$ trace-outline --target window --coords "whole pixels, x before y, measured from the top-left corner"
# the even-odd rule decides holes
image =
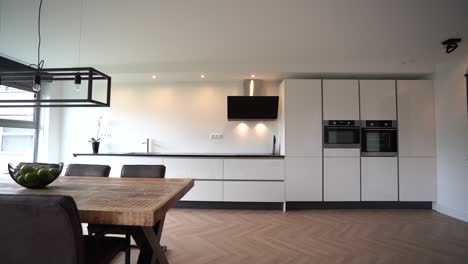
[[[0,108],[0,119],[14,120],[23,121],[34,121],[34,108],[30,107],[28,108]],[[15,88],[9,87],[8,86],[0,85],[0,98],[3,100],[20,100],[25,99],[30,100],[34,98],[34,93]]]
[[[36,158],[37,134],[38,122],[36,114],[37,110],[31,107],[29,108],[0,108],[0,176],[7,176],[8,171],[7,166],[8,163],[17,164],[20,162],[33,162]],[[7,99],[32,99],[35,95],[34,93],[11,87],[0,85],[0,98],[4,100]]]

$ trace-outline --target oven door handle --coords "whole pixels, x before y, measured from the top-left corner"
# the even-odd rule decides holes
[[[335,126],[325,126],[326,129],[338,129],[342,130],[340,129],[353,130],[359,130],[360,127],[356,126],[349,127]]]
[[[395,128],[362,128],[362,130],[369,130],[374,131],[378,130],[387,131],[396,131],[399,129]]]

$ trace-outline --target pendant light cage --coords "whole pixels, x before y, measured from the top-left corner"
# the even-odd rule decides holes
[[[86,94],[76,93],[76,98],[69,98],[53,99],[40,96],[44,91],[37,92],[34,99],[27,100],[23,99],[19,100],[11,100],[13,99],[3,100],[0,96],[0,107],[110,107],[111,85],[111,77],[91,67],[79,67],[75,68],[46,68],[38,70],[33,69],[26,71],[10,71],[0,72],[0,85],[19,89],[30,92],[34,92],[33,87],[39,77],[41,84],[61,82],[68,82],[75,85],[78,76]],[[96,99],[97,96],[96,87],[97,80],[100,84],[105,83],[103,89],[106,93],[100,96],[100,100]]]

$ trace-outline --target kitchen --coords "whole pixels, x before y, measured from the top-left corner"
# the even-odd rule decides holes
[[[353,236],[343,238],[344,244],[330,247],[315,240],[312,231],[334,232],[326,243],[338,243],[337,236],[346,230],[323,224],[330,220],[333,226],[367,223],[357,234],[371,234],[369,241],[404,239],[397,250],[405,263],[412,259],[441,263],[445,261],[462,262],[468,258],[461,248],[466,245],[467,199],[464,191],[468,169],[467,47],[463,39],[450,54],[440,42],[451,37],[466,39],[466,18],[461,11],[467,4],[457,2],[442,11],[436,2],[421,10],[413,7],[406,14],[403,2],[393,9],[384,4],[360,9],[332,4],[295,2],[291,7],[280,2],[255,4],[249,9],[245,0],[234,7],[245,20],[231,17],[233,11],[223,4],[203,0],[200,7],[191,2],[182,12],[179,4],[144,1],[139,5],[123,2],[116,3],[105,16],[100,13],[108,7],[105,2],[76,1],[43,1],[43,58],[49,67],[77,68],[90,66],[100,70],[109,85],[93,85],[94,95],[110,107],[58,107],[0,108],[0,128],[20,125],[29,132],[17,134],[5,129],[0,136],[4,146],[0,155],[0,172],[7,173],[7,163],[33,162],[64,163],[62,175],[44,190],[58,186],[70,164],[106,165],[110,167],[109,181],[120,180],[124,165],[164,165],[167,180],[193,179],[193,186],[168,213],[161,243],[167,246],[167,256],[171,263],[182,263],[197,257],[200,263],[217,263],[205,251],[212,249],[220,259],[232,257],[234,263],[258,263],[262,256],[270,254],[268,261],[282,263],[320,262],[335,263],[342,258],[375,262],[373,253],[366,256],[364,246],[376,251],[384,263],[392,263],[391,242],[379,249],[358,239],[354,249],[363,254],[339,253],[353,245]],[[37,60],[37,1],[25,0],[23,4],[2,0],[0,7],[0,38],[13,40],[0,45],[1,61],[30,67],[29,62]],[[85,98],[90,89],[82,72],[79,88],[68,86],[42,80],[41,98],[71,100]],[[24,114],[32,120],[8,121],[6,117],[18,109],[31,109]],[[239,252],[228,255],[220,245],[232,237]],[[329,32],[325,43],[315,41],[324,29],[314,25],[325,25]],[[23,137],[28,147],[14,149],[13,137]],[[427,14],[440,18],[451,18],[433,30],[436,24]],[[365,36],[352,38],[342,27],[345,20],[355,22],[346,25],[347,30]],[[24,23],[29,25],[21,35],[26,41],[17,41],[16,32]],[[284,229],[282,238],[272,239],[275,225]],[[410,251],[403,243],[419,243],[423,249]],[[57,20],[65,21],[63,25],[54,25],[51,16],[58,11]],[[239,230],[244,236],[235,237],[227,227]],[[271,234],[259,231],[262,242],[256,240],[256,230],[271,230]],[[390,24],[392,15],[401,18],[401,23]],[[6,87],[8,75],[2,75],[2,87]],[[186,37],[193,41],[192,46],[183,44]],[[116,263],[124,263],[122,252]],[[405,224],[415,228],[406,233]],[[248,44],[238,42],[242,39],[251,39]],[[314,252],[322,247],[327,254]],[[139,254],[132,248],[132,259]],[[431,230],[443,230],[430,236]],[[100,144],[89,143],[92,137]],[[348,46],[338,45],[349,41]]]

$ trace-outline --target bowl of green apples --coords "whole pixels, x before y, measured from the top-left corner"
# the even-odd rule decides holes
[[[63,163],[19,163],[16,167],[10,163],[8,165],[8,170],[11,177],[16,183],[26,188],[33,189],[39,189],[45,187],[57,179],[58,176],[60,175],[63,168]]]

